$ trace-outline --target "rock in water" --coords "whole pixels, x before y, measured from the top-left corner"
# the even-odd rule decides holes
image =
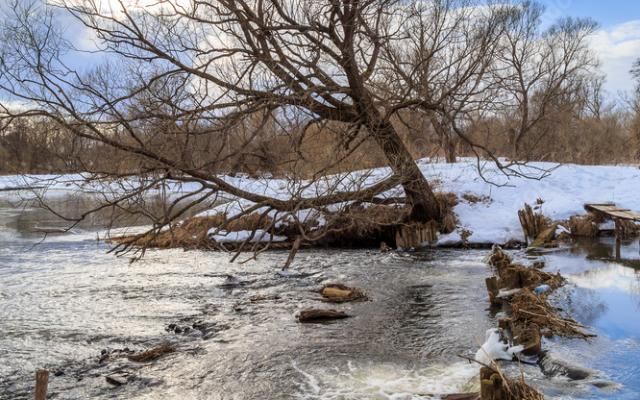
[[[105,376],[105,378],[106,382],[112,385],[116,386],[120,386],[125,385],[128,381],[129,374],[127,373],[116,373],[109,375]]]
[[[356,301],[360,300],[367,301],[367,297],[364,292],[358,289],[349,287],[341,284],[330,284],[323,287],[320,292],[327,302],[340,303],[345,302]]]
[[[331,309],[305,309],[300,312],[297,317],[298,321],[304,323],[322,322],[327,321],[339,319],[349,318],[350,316],[344,312]]]
[[[167,344],[162,344],[162,345],[155,347],[145,351],[140,352],[127,356],[130,361],[139,362],[146,362],[153,361],[159,358],[164,355],[172,353],[176,351],[176,349],[173,345]]]
[[[568,363],[562,360],[557,359],[553,357],[548,353],[547,353],[539,359],[539,365],[543,373],[548,376],[556,376],[560,375],[565,376],[571,380],[583,380],[592,377],[595,373],[595,371]]]

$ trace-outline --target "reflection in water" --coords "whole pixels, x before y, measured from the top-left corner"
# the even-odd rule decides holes
[[[0,216],[0,399],[28,399],[34,369],[44,367],[54,372],[49,388],[54,398],[75,399],[287,399],[427,399],[433,394],[474,390],[477,366],[462,362],[458,354],[473,355],[489,327],[496,326],[489,313],[483,278],[489,274],[482,251],[434,251],[409,255],[359,251],[310,251],[299,253],[292,275],[277,273],[288,254],[271,252],[248,264],[229,264],[224,253],[173,250],[151,251],[141,262],[133,263],[105,254],[107,247],[94,241],[94,225],[83,226],[89,232],[51,236],[42,244],[32,247],[40,238],[30,233],[30,227],[59,224],[31,208],[23,213],[1,203]],[[561,293],[560,303],[597,329],[599,337],[591,343],[572,340],[555,340],[546,344],[556,353],[569,355],[575,363],[601,370],[608,377],[625,385],[619,391],[601,391],[588,384],[544,377],[536,367],[525,368],[526,376],[553,398],[639,398],[638,327],[628,315],[619,313],[617,301],[630,301],[639,291],[624,284],[628,268],[605,261],[589,260],[582,249],[572,253],[545,255],[550,269],[564,268],[576,286]],[[336,305],[355,317],[327,325],[298,324],[293,315],[304,307],[325,307],[314,289],[331,280],[362,288],[372,297],[370,302]],[[138,364],[122,359],[99,363],[101,349],[142,349],[168,341],[173,342],[180,351],[149,364]],[[103,377],[119,369],[131,373],[132,380],[124,387],[112,387]],[[235,287],[224,286],[227,272],[243,283]],[[177,333],[175,326],[204,328]],[[81,210],[82,201],[67,204]]]
[[[162,196],[158,195],[133,201],[125,207],[107,207],[96,212],[85,215],[88,210],[97,209],[102,204],[99,198],[80,193],[68,193],[47,199],[47,205],[52,211],[42,206],[39,201],[28,194],[23,197],[0,197],[0,238],[11,240],[17,237],[24,238],[34,238],[65,233],[72,226],[70,233],[90,232],[99,230],[150,225],[168,212]],[[188,217],[196,214],[209,206],[207,203],[193,207],[182,215]],[[85,217],[78,223],[74,224],[73,220],[79,219]],[[66,221],[58,216],[63,216]],[[178,206],[174,212],[180,209]]]

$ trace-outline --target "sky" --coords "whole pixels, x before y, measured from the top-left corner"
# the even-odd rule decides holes
[[[613,96],[621,91],[631,90],[634,84],[629,73],[634,60],[640,58],[640,0],[540,0],[546,7],[545,21],[550,23],[558,18],[570,16],[591,18],[600,24],[598,32],[591,38],[590,45],[600,59],[602,72],[606,75],[606,88]]]
[[[559,18],[571,16],[576,17],[588,17],[599,23],[599,29],[590,39],[590,45],[601,62],[601,71],[606,77],[605,89],[614,97],[622,92],[632,90],[634,83],[629,72],[634,61],[640,57],[640,0],[537,0],[545,5],[546,11],[544,18],[544,25],[550,25]],[[73,33],[75,43],[81,48],[91,47],[92,37],[91,33],[86,31],[82,32],[83,28],[69,17],[64,23]],[[96,54],[78,55],[77,63],[82,65],[96,60]],[[140,0],[126,0],[140,4]],[[8,0],[0,0],[0,5]],[[156,3],[152,0],[142,0],[151,2]],[[110,0],[101,0],[107,3]]]
[[[550,25],[559,18],[569,16],[590,18],[598,22],[600,27],[595,35],[590,39],[590,45],[600,60],[602,73],[606,76],[605,88],[611,96],[615,97],[622,92],[633,90],[634,83],[629,72],[634,61],[640,57],[640,0],[537,0],[545,5],[546,13],[544,17],[544,25]]]

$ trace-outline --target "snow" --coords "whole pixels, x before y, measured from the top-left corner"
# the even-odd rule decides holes
[[[460,201],[454,209],[460,225],[453,233],[441,236],[437,244],[443,246],[461,244],[463,231],[468,231],[467,243],[472,244],[503,244],[513,240],[521,241],[525,239],[516,213],[526,203],[534,205],[538,199],[543,200],[539,211],[554,220],[563,220],[575,215],[585,214],[584,204],[590,202],[613,202],[624,208],[640,211],[640,169],[636,166],[591,166],[534,162],[520,168],[522,172],[534,176],[550,171],[544,179],[529,179],[524,177],[508,176],[501,172],[493,162],[463,159],[453,164],[438,163],[425,159],[418,161],[418,165],[429,181],[436,182],[436,191],[456,193]],[[372,185],[391,175],[389,168],[377,168],[324,177],[315,182],[299,180],[274,179],[270,177],[254,178],[246,176],[225,176],[221,178],[239,188],[249,192],[285,200],[292,198],[308,198],[336,191],[352,190]],[[95,191],[104,194],[107,187],[115,195],[140,184],[140,180],[96,181],[82,183],[87,174],[54,176],[0,176],[0,189],[11,187],[48,183],[47,195],[70,190]],[[251,202],[227,196],[216,196],[215,206],[201,215],[225,213],[230,219],[255,205]],[[286,213],[271,211],[270,215],[277,218],[277,225],[297,219],[302,221],[316,220],[321,227],[325,219],[320,211],[305,209]],[[171,196],[196,192],[202,186],[198,183],[169,182],[166,191]],[[402,189],[398,187],[380,195],[386,197],[402,196]],[[473,194],[483,201],[473,202],[463,199],[463,194]],[[342,203],[328,208],[333,211],[345,207],[349,203]],[[160,188],[153,188],[150,192],[159,193]],[[257,208],[256,212],[264,212],[265,208]]]
[[[526,203],[533,205],[539,197],[544,201],[539,210],[553,220],[563,220],[575,215],[585,214],[584,204],[591,202],[613,202],[622,207],[640,211],[640,169],[636,166],[585,166],[568,164],[557,167],[549,176],[540,180],[517,177],[501,177],[496,167],[487,163],[485,167],[485,175],[496,179],[501,186],[485,182],[479,175],[473,160],[466,160],[455,164],[430,164],[423,166],[423,172],[429,179],[438,178],[442,183],[438,190],[456,193],[462,201],[453,209],[459,220],[460,229],[449,235],[443,235],[439,240],[439,245],[450,244],[458,240],[460,231],[466,229],[473,233],[468,239],[469,243],[478,244],[506,243],[511,240],[524,240],[517,212]],[[481,196],[489,196],[490,202],[470,203],[461,199],[462,194],[469,192]],[[553,169],[557,165],[550,163],[531,163],[532,168]]]
[[[234,231],[230,232],[213,228],[208,233],[210,237],[219,243],[244,242],[250,238],[249,242],[253,243],[258,242],[279,242],[286,241],[287,237],[275,235],[272,236],[269,232],[259,229],[254,232],[246,230],[240,231]]]
[[[509,346],[502,341],[499,329],[489,329],[486,333],[486,341],[477,352],[475,356],[475,360],[485,365],[490,365],[493,361],[502,360],[510,361],[513,359],[514,355],[524,350],[523,346]]]

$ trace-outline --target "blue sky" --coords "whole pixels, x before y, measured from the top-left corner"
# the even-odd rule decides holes
[[[590,39],[590,45],[600,60],[602,73],[606,76],[606,83],[605,87],[612,95],[631,90],[634,84],[629,72],[634,60],[640,58],[640,0],[538,0],[546,6],[545,23],[551,23],[558,18],[569,16],[591,18],[600,24],[600,30]]]
[[[640,19],[640,0],[540,0],[546,7],[548,16],[567,16],[588,17],[592,18],[601,24],[603,28],[607,29],[628,21],[636,19]]]

